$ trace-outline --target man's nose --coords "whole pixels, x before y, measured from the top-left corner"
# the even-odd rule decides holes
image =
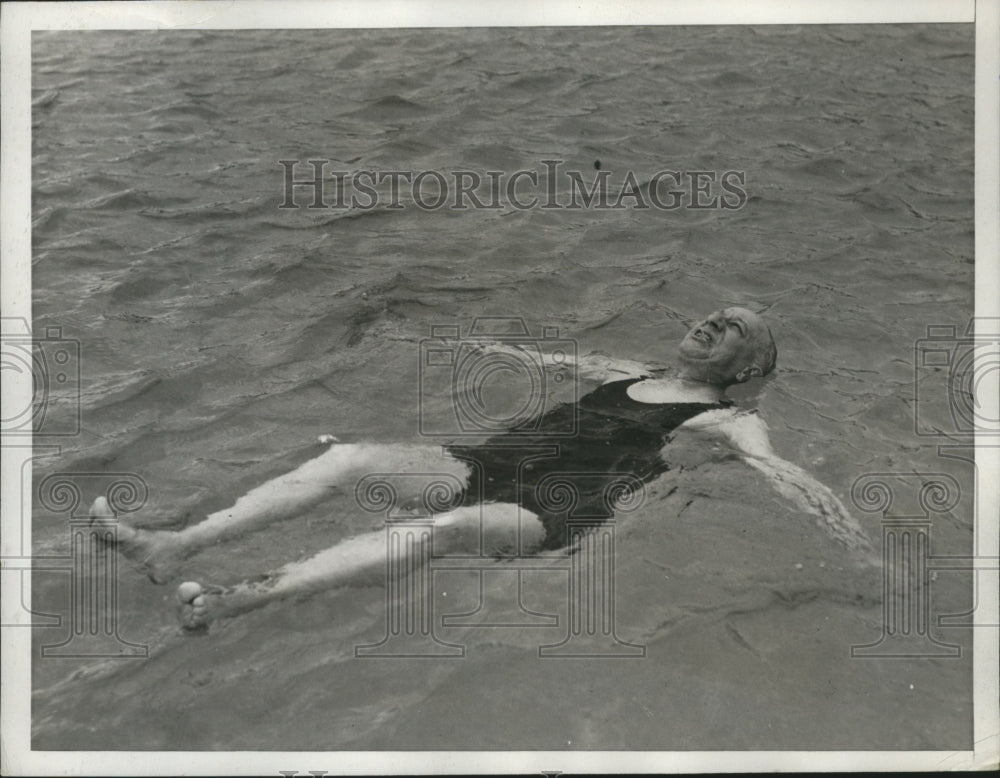
[[[721,312],[715,312],[708,317],[706,321],[717,329],[722,328],[724,322],[724,318]]]

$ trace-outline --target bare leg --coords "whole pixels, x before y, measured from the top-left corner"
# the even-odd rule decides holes
[[[362,580],[381,581],[386,565],[386,536],[383,530],[348,539],[305,560],[287,565],[262,582],[245,582],[229,588],[205,587],[193,582],[184,583],[178,589],[182,626],[187,629],[203,627],[213,620],[258,608],[270,602],[318,590],[347,585]],[[533,548],[541,542],[544,532],[541,522],[532,514],[513,504],[493,504],[460,508],[435,517],[433,535],[435,553],[453,553],[459,550],[476,553],[481,526],[485,550],[516,547],[519,524],[521,549]]]
[[[123,524],[119,526],[118,541],[121,551],[144,565],[155,582],[163,582],[172,577],[179,561],[214,543],[234,537],[251,528],[300,514],[345,488],[352,488],[359,477],[375,470],[391,469],[400,472],[418,467],[452,471],[464,475],[466,466],[442,456],[441,448],[424,446],[389,446],[373,444],[332,445],[329,450],[292,471],[251,490],[229,508],[212,514],[202,521],[179,531],[150,531],[136,529]],[[105,498],[99,496],[89,510],[92,517],[112,515]]]

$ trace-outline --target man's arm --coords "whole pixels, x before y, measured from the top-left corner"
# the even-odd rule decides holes
[[[772,448],[766,424],[756,411],[751,412],[728,408],[703,413],[686,422],[681,428],[723,437],[740,453],[745,461],[765,475],[776,490],[799,509],[817,516],[821,524],[837,540],[850,549],[872,553],[871,543],[858,523],[831,490],[801,468],[779,457]]]
[[[593,381],[603,384],[631,378],[650,377],[663,368],[655,364],[614,358],[598,353],[564,358],[559,364],[575,367],[578,379]],[[483,344],[482,349],[489,353],[520,355],[524,352],[516,346],[502,342]],[[554,355],[542,352],[542,357],[546,365],[555,365]]]
[[[662,369],[651,363],[643,363],[631,360],[616,359],[597,353],[580,356],[576,361],[577,374],[579,378],[598,382],[602,384],[633,378],[641,378],[650,377]]]

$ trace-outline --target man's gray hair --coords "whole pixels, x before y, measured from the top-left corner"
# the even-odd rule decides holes
[[[777,357],[777,350],[773,335],[769,327],[767,327],[768,337],[768,341],[759,353],[758,358],[754,364],[761,369],[763,377],[767,375],[775,369]]]

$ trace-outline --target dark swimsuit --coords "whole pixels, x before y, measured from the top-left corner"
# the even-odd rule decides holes
[[[515,503],[539,516],[546,530],[544,548],[561,548],[567,544],[566,518],[595,522],[610,519],[615,498],[628,500],[629,484],[646,483],[670,468],[659,454],[670,433],[686,421],[706,411],[726,407],[727,403],[688,403],[654,404],[638,402],[627,395],[627,388],[642,379],[631,379],[605,384],[573,404],[558,405],[532,424],[530,431],[514,430],[493,437],[481,444],[447,446],[447,451],[473,468],[460,504],[471,505],[487,502]],[[565,434],[575,428],[576,434]]]

